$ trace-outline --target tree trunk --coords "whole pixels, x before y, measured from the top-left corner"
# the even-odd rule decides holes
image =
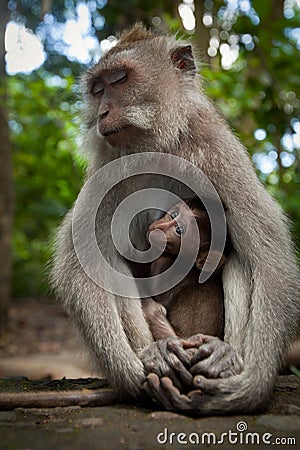
[[[13,219],[13,182],[11,149],[6,107],[6,88],[5,59],[4,37],[6,25],[9,19],[9,13],[7,7],[7,2],[0,2],[0,333],[5,329],[7,322],[7,312],[10,296],[11,286],[12,252],[11,244]]]

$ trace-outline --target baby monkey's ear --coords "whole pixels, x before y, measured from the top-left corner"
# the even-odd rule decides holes
[[[192,47],[189,45],[187,46],[181,46],[176,48],[171,51],[171,59],[173,63],[173,65],[182,71],[192,75],[196,75],[196,67],[192,51]]]
[[[220,260],[216,269],[216,271],[220,270],[224,265],[226,260],[225,256],[220,252],[216,250],[209,252],[210,242],[207,242],[200,246],[200,248],[198,256],[195,263],[198,270],[202,270],[205,263],[207,264],[206,267],[206,272],[210,271],[210,267],[216,259],[216,258],[220,258]],[[209,254],[209,258],[207,260],[207,258]]]

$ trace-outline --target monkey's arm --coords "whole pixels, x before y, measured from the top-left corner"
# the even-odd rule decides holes
[[[170,376],[177,386],[191,384],[192,376],[182,362],[187,358],[178,337],[174,337],[152,343],[153,339],[144,317],[135,284],[132,279],[132,293],[136,299],[128,299],[124,297],[117,297],[99,287],[85,273],[78,260],[74,249],[72,237],[72,210],[66,217],[58,233],[57,247],[51,273],[52,285],[61,299],[66,311],[77,326],[84,338],[93,360],[96,371],[103,372],[121,397],[137,397],[143,395],[142,385],[147,373],[154,362],[156,372],[161,376]],[[131,275],[126,264],[121,259],[117,261],[119,270]],[[173,375],[174,371],[180,373],[179,377]],[[168,348],[170,343],[172,348]]]
[[[227,209],[227,221],[230,236],[235,250],[225,265],[223,276],[225,319],[225,340],[242,356],[244,363],[244,371],[233,379],[222,380],[220,392],[232,391],[227,398],[236,398],[235,406],[241,409],[244,403],[251,410],[265,404],[272,390],[276,376],[281,366],[291,340],[295,334],[299,320],[300,277],[287,222],[280,208],[258,180],[248,156],[242,146],[232,135],[226,126],[219,128],[226,142],[230,143],[226,152],[220,152],[220,147],[210,149],[211,158],[204,168],[209,175]],[[213,380],[206,380],[212,384],[205,385],[208,390],[213,386]],[[223,163],[216,166],[222,155]],[[236,388],[232,388],[235,380],[237,383]]]
[[[223,123],[215,123],[214,138],[217,142],[204,145],[204,163],[198,165],[207,175],[213,183],[227,209],[227,223],[234,250],[226,262],[223,273],[225,320],[225,329],[224,340],[242,357],[244,368],[241,373],[227,378],[208,379],[199,375],[194,378],[194,384],[201,392],[185,398],[176,390],[170,388],[171,384],[162,378],[160,385],[154,375],[149,378],[150,391],[156,389],[157,397],[165,406],[183,410],[195,410],[203,414],[237,412],[250,412],[264,406],[269,398],[273,388],[276,376],[281,367],[289,345],[296,332],[299,321],[300,278],[286,219],[278,206],[258,180],[246,152]],[[205,124],[201,122],[201,131],[205,135]],[[226,142],[226,149],[221,148],[221,142]]]
[[[167,408],[185,410],[195,410],[202,414],[237,412],[250,412],[264,406],[271,394],[276,376],[281,366],[291,340],[295,335],[299,321],[299,307],[300,277],[286,220],[281,210],[257,179],[249,159],[244,150],[227,129],[217,123],[215,133],[223,133],[215,137],[220,142],[225,142],[229,145],[223,150],[219,146],[206,146],[205,163],[201,168],[210,177],[227,208],[227,218],[229,233],[234,247],[234,251],[225,265],[223,276],[225,319],[225,334],[224,339],[243,359],[244,368],[241,373],[227,378],[207,379],[202,376],[195,376],[194,384],[198,391],[187,396],[183,396],[171,385],[170,380],[162,379],[160,385],[154,375],[149,378],[150,389],[156,390],[158,397]]]
[[[169,376],[177,388],[186,388],[190,389],[192,386],[192,375],[203,374],[213,378],[229,376],[242,370],[242,363],[230,346],[216,337],[200,335],[196,335],[191,338],[178,340],[176,333],[166,317],[166,310],[163,305],[159,304],[151,298],[144,298],[142,301],[142,308],[151,332],[155,341],[160,341],[147,347],[140,355],[144,364],[147,373],[155,373],[161,377]]]
[[[147,374],[154,373],[160,377],[164,376],[168,376],[179,389],[192,386],[193,377],[189,370],[191,363],[191,356],[185,351],[184,342],[177,337],[173,328],[167,319],[165,307],[150,298],[144,298],[142,301],[142,308],[151,332],[156,342],[145,348],[139,355],[144,365]],[[200,341],[190,345],[191,348],[195,345],[199,345]]]
[[[78,260],[73,246],[72,233],[72,210],[66,217],[58,233],[57,245],[51,273],[52,285],[61,299],[67,313],[75,323],[82,334],[91,353],[96,370],[105,372],[109,380],[119,393],[135,396],[141,395],[141,386],[145,377],[143,364],[135,352],[151,343],[152,339],[150,332],[144,318],[139,300],[135,300],[115,297],[98,286],[86,275]]]
[[[295,335],[299,321],[300,278],[291,238],[286,220],[280,208],[258,180],[247,153],[222,120],[216,118],[215,129],[211,145],[206,147],[203,169],[215,186],[227,209],[227,223],[234,250],[224,267],[223,276],[225,318],[225,331],[224,340],[243,358],[244,370],[239,374],[228,378],[212,380],[197,375],[194,380],[195,386],[202,391],[201,400],[194,401],[193,406],[205,412],[220,411],[252,411],[264,406],[272,391],[276,376],[281,366],[291,340]],[[221,142],[226,142],[226,149],[222,146]]]
[[[171,336],[176,337],[176,333],[166,317],[166,308],[162,305],[156,302],[151,298],[143,298],[142,301],[142,309],[151,332],[153,337],[155,341]]]

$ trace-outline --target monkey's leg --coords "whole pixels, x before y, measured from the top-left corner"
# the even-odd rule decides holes
[[[203,401],[199,405],[204,413],[210,413],[219,408],[219,413],[228,412],[250,412],[264,407],[271,394],[278,371],[281,366],[291,340],[295,335],[300,310],[299,305],[300,279],[287,222],[281,210],[257,179],[246,153],[234,139],[227,128],[220,126],[217,131],[216,141],[210,151],[211,159],[205,159],[203,169],[214,184],[222,200],[227,207],[226,215],[229,233],[235,253],[230,258],[225,265],[223,275],[225,318],[225,330],[224,339],[243,359],[244,369],[239,375],[221,379],[206,379],[197,375],[195,382],[202,392]],[[229,146],[225,157],[217,143],[222,141],[234,144]],[[237,164],[232,166],[233,159]]]
[[[195,352],[191,362],[193,375],[203,375],[209,378],[224,378],[241,373],[243,366],[242,354],[244,346],[244,332],[248,320],[251,289],[249,283],[250,276],[248,270],[240,264],[237,255],[233,252],[228,259],[223,270],[223,278],[224,290],[226,294],[224,297],[225,321],[225,331],[224,342],[215,337],[207,336],[202,336],[203,342]],[[242,300],[236,304],[232,303],[233,299],[238,297]],[[193,337],[187,340],[193,340]]]
[[[181,391],[177,389],[171,379],[165,378],[157,379],[156,374],[150,374],[144,387],[147,392],[167,409],[185,411],[194,411],[200,414],[222,413],[226,413],[227,409],[235,411],[239,407],[237,403],[230,403],[229,398],[236,398],[237,401],[237,395],[245,395],[245,391],[240,391],[242,379],[232,376],[226,380],[230,386],[224,384],[224,379],[220,378],[208,379],[198,375],[194,379],[194,383],[202,381],[202,385],[196,384],[197,391],[192,391],[187,395],[183,395]],[[243,349],[244,343],[244,334],[240,328],[246,325],[242,319],[247,316],[249,300],[248,277],[247,271],[240,264],[236,255],[234,253],[228,260],[223,273],[225,280],[224,290],[227,289],[229,295],[225,297],[225,338],[232,342],[231,347],[234,349]],[[212,365],[206,368],[208,377],[212,378],[217,371],[220,360],[214,360]],[[240,294],[240,301],[238,309],[232,308],[231,300],[236,294]],[[209,385],[204,385],[204,381],[212,381],[213,383]],[[227,308],[232,309],[231,314],[228,314]],[[246,407],[242,404],[241,411]],[[236,282],[232,284],[232,276],[234,280]],[[196,337],[191,337],[191,341]],[[221,364],[225,363],[221,359]]]
[[[244,368],[242,373],[225,378],[208,379],[200,375],[194,376],[194,385],[196,389],[185,396],[177,389],[169,378],[162,378],[158,380],[156,374],[150,374],[144,387],[148,393],[168,409],[184,411],[194,411],[202,415],[211,414],[224,414],[232,412],[238,413],[255,411],[263,407],[270,396],[273,384],[271,377],[275,379],[278,365],[278,348],[273,348],[272,355],[266,354],[267,348],[258,346],[252,340],[252,354],[249,350],[253,333],[261,339],[263,338],[264,320],[271,320],[257,310],[255,301],[253,307],[253,316],[246,315],[242,308],[247,308],[249,301],[247,271],[234,254],[226,269],[224,287],[232,295],[237,291],[240,295],[241,310],[236,313],[247,317],[246,334],[243,339],[237,335],[234,326],[235,314],[232,310],[231,299],[227,297],[227,306],[225,303],[225,315],[230,308],[230,320],[226,323],[225,336],[232,347],[236,344],[244,348],[243,355]],[[252,295],[256,296],[260,287],[259,283],[252,291]],[[268,364],[269,370],[267,377],[265,367],[256,367],[260,364]],[[264,355],[256,354],[263,351]],[[266,336],[267,340],[271,336]],[[239,329],[240,323],[236,328]],[[259,333],[257,328],[261,329]]]
[[[109,380],[120,396],[142,396],[142,384],[145,379],[145,369],[148,374],[147,364],[155,361],[155,367],[159,374],[169,376],[177,369],[182,375],[180,379],[188,379],[190,385],[193,377],[184,366],[179,358],[168,349],[168,343],[161,342],[151,344],[153,339],[143,314],[140,299],[119,297],[105,291],[93,282],[84,271],[78,260],[73,246],[71,211],[64,221],[59,232],[56,252],[52,272],[52,284],[60,298],[70,318],[74,321],[81,333],[93,358],[96,370],[104,371]],[[129,270],[124,261],[120,259],[118,268],[124,273]],[[178,352],[183,351],[180,347],[180,342],[179,338],[173,338],[172,345],[179,346]],[[137,292],[134,280],[132,280],[132,294],[137,298]],[[143,361],[147,365],[144,369]]]
[[[155,341],[171,336],[176,337],[176,334],[173,328],[167,318],[167,311],[165,307],[161,304],[155,301],[151,298],[142,298],[142,309],[151,332],[153,337]]]
[[[116,302],[125,332],[131,347],[140,358],[144,366],[145,374],[148,374],[151,370],[162,376],[169,376],[177,387],[182,387],[186,386],[191,387],[193,378],[189,370],[191,358],[183,348],[183,341],[175,335],[171,326],[168,322],[162,309],[164,307],[149,299],[152,305],[159,307],[154,310],[159,313],[158,319],[163,320],[163,326],[168,330],[168,334],[166,338],[160,339],[156,342],[149,343],[145,346],[145,336],[150,336],[153,340],[147,325],[145,329],[145,319],[143,314],[142,303],[139,299],[133,299],[117,298]],[[191,347],[195,344],[185,343]],[[127,271],[127,266],[122,269]]]
[[[137,396],[142,395],[142,383],[145,378],[144,366],[134,350],[135,347],[142,348],[146,346],[152,341],[152,337],[142,312],[140,300],[119,298],[110,293],[105,291],[91,280],[84,271],[78,260],[73,246],[71,211],[64,221],[59,231],[56,252],[51,275],[53,287],[60,298],[70,318],[74,321],[81,333],[93,358],[96,370],[104,371],[109,380],[120,396]]]

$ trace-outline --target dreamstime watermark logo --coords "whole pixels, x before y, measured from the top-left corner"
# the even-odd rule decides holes
[[[226,443],[233,445],[247,446],[248,445],[296,445],[296,437],[276,437],[268,432],[264,433],[250,432],[248,430],[248,425],[245,421],[241,421],[236,424],[236,430],[229,430],[218,435],[213,432],[205,432],[201,433],[193,432],[189,433],[179,432],[171,432],[166,428],[156,436],[157,442],[162,445],[168,444],[171,445],[210,445],[222,445]]]
[[[194,237],[192,246],[183,235],[178,256],[169,269],[154,277],[134,278],[120,255],[135,263],[153,262],[165,251],[166,241],[163,232],[158,244],[154,245],[150,231],[149,238],[150,248],[143,251],[137,249],[130,240],[130,227],[134,220],[135,236],[146,234],[149,218],[145,228],[145,219],[136,219],[150,212],[154,221],[153,211],[167,211],[172,206],[182,201],[177,192],[182,186],[201,199],[208,214],[211,226],[211,244],[207,258],[199,277],[199,283],[206,281],[217,267],[223,252],[226,240],[226,220],[222,203],[213,185],[203,172],[191,163],[177,156],[161,153],[147,152],[125,156],[115,160],[104,166],[88,179],[78,197],[73,211],[72,232],[75,251],[83,269],[95,283],[111,293],[124,297],[135,298],[157,295],[170,289],[184,278],[194,265],[199,250],[200,242],[199,229],[195,219],[191,223],[191,232]],[[136,176],[140,180],[137,185]]]
[[[242,432],[246,431],[248,428],[248,426],[246,422],[242,421],[238,422],[236,425],[237,431]]]

